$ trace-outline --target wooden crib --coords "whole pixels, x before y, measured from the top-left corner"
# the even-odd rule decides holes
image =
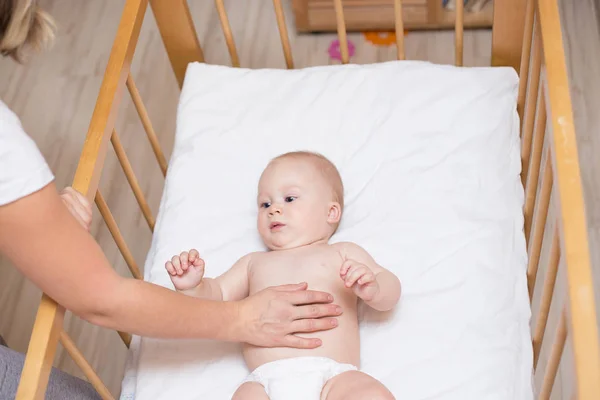
[[[492,66],[513,66],[521,76],[518,100],[518,112],[521,118],[523,182],[525,188],[524,229],[528,246],[529,261],[527,273],[530,299],[532,304],[532,334],[536,395],[541,399],[550,399],[559,367],[562,372],[563,396],[555,392],[553,398],[600,399],[600,352],[582,187],[557,0],[501,0],[494,3],[492,43]],[[114,126],[126,88],[130,93],[163,174],[166,174],[167,164],[130,71],[148,0],[127,0],[122,15],[72,186],[95,202],[134,278],[143,278],[99,189],[99,184],[109,143],[111,142],[150,229],[154,228],[154,220]],[[43,294],[36,318],[16,399],[43,399],[57,347],[59,341],[105,400],[113,397],[63,328],[65,309]],[[150,0],[150,5],[180,88],[189,62],[204,62],[204,56],[185,0]],[[223,1],[215,0],[216,6],[233,66],[239,66],[239,59]],[[284,55],[288,69],[294,66],[281,0],[273,0]],[[343,64],[349,62],[343,0],[332,0],[335,10]],[[463,5],[458,1],[455,24],[455,64],[463,66]],[[405,59],[401,0],[394,0],[397,59]],[[129,346],[131,335],[126,332],[118,332],[125,345]]]

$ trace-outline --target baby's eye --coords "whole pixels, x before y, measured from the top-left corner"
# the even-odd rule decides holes
[[[287,196],[285,199],[286,202],[292,202],[297,198],[294,196]]]
[[[261,203],[260,207],[262,208],[266,208],[270,207],[271,204],[268,202],[263,202],[265,203]]]

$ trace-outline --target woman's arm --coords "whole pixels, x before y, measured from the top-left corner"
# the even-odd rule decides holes
[[[57,302],[81,317],[95,324],[143,336],[170,338],[207,338],[231,341],[242,341],[261,346],[283,346],[311,348],[321,345],[317,339],[306,339],[295,336],[294,332],[309,332],[333,328],[337,322],[334,318],[319,318],[340,315],[329,294],[306,290],[306,284],[292,285],[270,288],[239,302],[215,302],[186,296],[147,282],[120,277],[111,267],[97,243],[69,212],[57,194],[55,186],[51,183],[39,191],[0,208],[0,252],[6,255],[23,274]],[[319,303],[315,309],[310,303]]]

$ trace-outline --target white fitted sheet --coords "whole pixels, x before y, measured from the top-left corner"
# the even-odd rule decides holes
[[[403,61],[366,65],[325,66],[298,70],[254,70],[190,63],[179,103],[176,137],[152,245],[145,264],[145,280],[172,288],[164,263],[172,255],[195,246],[207,261],[207,276],[218,276],[243,254],[263,248],[255,228],[256,181],[269,159],[286,151],[304,149],[322,152],[338,166],[345,184],[346,207],[342,222],[332,241],[356,241],[403,281],[402,301],[393,312],[379,313],[368,309],[361,313],[362,369],[385,383],[398,399],[532,399],[531,369],[530,312],[526,284],[526,249],[522,226],[523,191],[520,179],[519,119],[516,110],[518,78],[513,68],[459,68],[416,61]],[[202,340],[159,340],[134,337],[121,397],[125,399],[228,399],[248,372],[236,345]]]

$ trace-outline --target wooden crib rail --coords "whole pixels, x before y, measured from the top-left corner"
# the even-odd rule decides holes
[[[119,106],[129,75],[129,70],[136,46],[147,5],[147,0],[127,0],[124,8],[114,44],[110,54],[106,70],[72,186],[90,200],[101,198],[98,187],[106,155],[108,142],[111,138]],[[113,399],[110,394],[68,334],[63,331],[65,309],[43,293],[34,325],[16,396],[17,400],[44,399],[50,372],[59,340],[70,355],[92,383],[103,399]],[[121,249],[135,277],[141,278],[139,271],[132,267],[130,253]],[[130,340],[130,334],[118,332],[127,346]],[[140,204],[145,203],[144,199],[139,197]],[[114,236],[118,231],[110,229]],[[148,133],[149,138],[153,135],[153,131]],[[137,103],[138,111],[143,110]]]
[[[600,355],[581,182],[558,10],[556,0],[495,0],[492,36],[492,66],[513,66],[520,76],[517,111],[522,121],[522,180],[525,187],[524,227],[529,257],[527,272],[530,301],[538,307],[532,318],[533,367],[540,380],[539,398],[547,399],[553,391],[567,345],[573,348],[574,389],[573,399],[600,399]],[[167,172],[167,162],[130,70],[142,23],[149,2],[179,86],[183,85],[187,64],[205,61],[186,0],[127,0],[125,5],[73,183],[73,187],[95,202],[133,277],[141,280],[143,276],[98,186],[110,141],[149,228],[153,230],[155,221],[115,128],[115,121],[126,87],[129,92],[163,175]],[[18,400],[43,399],[57,346],[59,340],[104,400],[113,398],[63,327],[65,310],[44,294],[38,310],[17,395]],[[215,0],[214,4],[233,66],[241,66],[224,0]],[[272,0],[287,69],[294,68],[290,39],[281,0]],[[335,8],[342,63],[350,63],[343,0],[330,0]],[[458,0],[455,15],[455,65],[463,66],[464,6]],[[394,0],[397,59],[406,59],[403,29],[403,0]],[[126,332],[117,332],[128,347],[132,336]]]
[[[558,6],[555,0],[527,0],[518,105],[518,111],[522,119],[522,178],[525,185],[525,201],[524,212],[526,240],[528,244],[529,262],[527,273],[530,299],[537,304],[537,313],[533,313],[533,364],[536,374],[541,380],[540,399],[550,399],[566,342],[569,338],[573,354],[573,376],[574,396],[579,399],[600,399],[600,357],[593,284],[591,272],[583,196],[572,112]],[[561,261],[564,268],[565,287],[558,290],[556,285]],[[547,350],[548,356],[544,364],[539,363],[546,337],[552,341]],[[554,325],[548,324],[552,306],[559,315]],[[536,281],[543,279],[542,291],[537,290]],[[549,327],[553,331],[553,335],[546,332]]]

